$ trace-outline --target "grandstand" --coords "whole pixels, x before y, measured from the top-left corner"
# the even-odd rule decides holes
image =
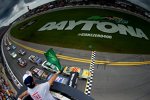
[[[32,9],[31,10],[29,6],[28,10],[29,8],[29,11],[20,17],[16,20],[14,21],[22,20],[36,14],[47,11],[48,10],[59,7],[71,6],[82,5],[89,5],[93,4],[106,7],[113,7],[117,9],[121,9],[131,11],[129,12],[135,13],[142,16],[143,17],[149,19],[150,17],[150,11],[147,10],[141,7],[130,2],[126,0],[55,0],[57,1],[53,1],[45,4],[36,8]]]

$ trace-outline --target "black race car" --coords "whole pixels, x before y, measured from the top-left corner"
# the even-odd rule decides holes
[[[18,52],[19,54],[23,56],[24,55],[26,54],[26,51],[22,49],[21,48]]]
[[[23,58],[19,58],[18,57],[17,62],[21,67],[25,67],[27,64],[26,60],[22,59]]]
[[[75,88],[77,87],[77,83],[79,75],[79,73],[77,72],[71,72],[69,77],[68,86]]]

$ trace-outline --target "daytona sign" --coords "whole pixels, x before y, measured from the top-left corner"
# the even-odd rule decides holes
[[[149,40],[148,38],[141,29],[137,28],[134,29],[132,26],[126,26],[122,24],[117,24],[117,25],[113,23],[109,22],[92,21],[81,20],[79,21],[72,20],[68,21],[62,21],[58,23],[54,22],[49,22],[39,29],[38,31],[52,30],[56,29],[54,30],[73,30],[76,26],[81,25],[82,25],[84,26],[80,29],[86,31],[90,31],[92,29],[93,25],[96,25],[96,28],[100,31],[106,33],[115,33],[119,32],[119,34],[124,35],[128,35],[139,38],[143,38],[147,40]]]

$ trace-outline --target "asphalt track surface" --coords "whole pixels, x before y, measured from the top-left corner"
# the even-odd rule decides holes
[[[43,70],[44,70],[40,65],[38,66],[32,63],[28,60],[28,58],[31,54],[33,55],[37,55],[45,61],[46,60],[43,54],[41,54],[34,52],[31,51],[23,48],[15,44],[11,41],[11,43],[17,47],[15,51],[16,53],[19,49],[23,49],[28,53],[24,56],[20,56],[18,53],[18,57],[14,59],[10,56],[7,49],[6,50],[6,46],[4,46],[4,53],[6,57],[6,59],[11,69],[14,73],[14,74],[18,79],[21,83],[23,86],[22,77],[25,73],[25,72],[31,68],[33,66],[35,66]],[[86,80],[79,79],[78,81],[78,85],[77,89],[79,89],[79,90],[84,92],[84,91],[86,84]],[[20,57],[23,58],[27,61],[27,66],[23,68],[18,65],[17,62],[17,58],[18,58]],[[74,63],[71,62],[66,65],[68,66],[78,66]],[[60,59],[60,62],[65,65],[65,63],[68,63],[65,61]],[[88,68],[82,65],[84,64],[82,62],[81,64],[83,64],[79,66],[79,67],[81,66],[83,68]],[[4,38],[8,37],[6,35],[5,34]],[[46,50],[50,49],[48,48],[46,49],[44,50]],[[40,82],[39,79],[38,82]],[[87,65],[89,65],[88,63]],[[80,85],[81,84],[83,85]]]

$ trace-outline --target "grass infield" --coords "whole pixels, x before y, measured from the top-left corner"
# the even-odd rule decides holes
[[[98,9],[96,8],[79,8],[77,9],[72,9],[55,11],[55,12],[48,13],[35,17],[23,22],[23,23],[17,25],[11,29],[11,35],[16,38],[31,42],[42,44],[44,44],[68,48],[72,48],[86,50],[94,50],[104,52],[128,53],[135,54],[150,54],[150,40],[147,40],[143,38],[139,38],[133,37],[130,35],[120,35],[118,31],[118,33],[105,33],[101,31],[99,31],[94,24],[92,28],[89,33],[89,31],[80,31],[83,26],[83,24],[77,26],[72,30],[71,31],[65,30],[55,30],[43,31],[39,31],[37,30],[44,26],[47,22],[57,22],[73,20],[77,21],[82,20],[88,20],[86,19],[92,16],[101,16],[105,17],[109,16],[113,16],[121,18],[128,20],[128,24],[125,26],[133,26],[133,28],[139,28],[144,32],[146,36],[150,39],[150,23],[143,20],[137,17],[128,14],[115,11]],[[111,35],[112,39],[89,37],[78,36],[79,33],[88,33],[92,34],[92,33],[96,34]],[[23,29],[19,29],[24,26],[31,21],[35,21],[32,25],[28,26]]]

